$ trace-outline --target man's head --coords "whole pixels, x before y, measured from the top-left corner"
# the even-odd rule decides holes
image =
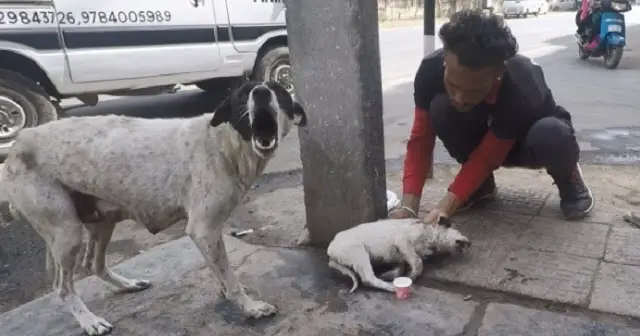
[[[465,112],[482,102],[491,92],[496,81],[500,80],[505,70],[506,61],[517,53],[518,47],[516,39],[500,16],[484,14],[481,10],[463,10],[454,14],[449,21],[442,26],[439,32],[445,51],[445,70],[444,83],[452,103],[458,111]]]

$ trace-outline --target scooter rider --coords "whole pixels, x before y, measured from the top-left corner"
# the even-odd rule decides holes
[[[599,33],[602,10],[602,0],[582,0],[581,7],[579,14],[578,30],[577,32],[582,38],[587,29],[590,28],[588,34],[584,40],[584,48],[591,50],[598,46],[599,40]]]

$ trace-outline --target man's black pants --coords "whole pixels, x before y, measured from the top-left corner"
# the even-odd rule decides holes
[[[579,147],[570,121],[554,117],[545,117],[534,123],[526,133],[522,135],[508,155],[503,166],[508,167],[518,167],[534,169],[545,168],[553,178],[567,176],[573,172],[579,159]],[[452,157],[461,164],[467,161],[470,155],[478,146],[489,128],[488,123],[489,119],[488,106],[483,106],[467,112],[458,112],[451,104],[447,94],[439,94],[431,103],[429,111],[430,119],[436,134]]]

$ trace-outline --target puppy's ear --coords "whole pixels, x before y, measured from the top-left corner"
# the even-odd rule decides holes
[[[438,219],[438,225],[442,226],[446,228],[451,228],[452,224],[449,218],[448,218],[444,216],[440,216]]]
[[[300,127],[305,127],[307,124],[307,118],[304,109],[300,103],[296,101],[293,102],[294,124]]]
[[[230,98],[226,98],[214,111],[213,116],[210,122],[210,126],[216,127],[220,125],[225,122],[229,122],[231,118],[232,113],[231,108]]]

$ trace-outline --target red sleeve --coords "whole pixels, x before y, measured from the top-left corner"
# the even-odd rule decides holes
[[[488,131],[477,148],[473,152],[470,156],[468,161],[464,163],[448,190],[455,194],[459,201],[466,202],[476,190],[481,186],[484,181],[493,171],[501,166],[509,152],[515,143],[514,139],[499,139],[493,132]]]
[[[582,0],[581,6],[581,10],[580,19],[582,21],[588,16],[589,8],[589,1],[587,0]]]
[[[435,143],[435,133],[428,117],[427,112],[416,106],[413,126],[411,132],[407,145],[407,150],[404,162],[403,189],[403,193],[420,197],[429,171],[429,164],[433,155],[433,151]]]

